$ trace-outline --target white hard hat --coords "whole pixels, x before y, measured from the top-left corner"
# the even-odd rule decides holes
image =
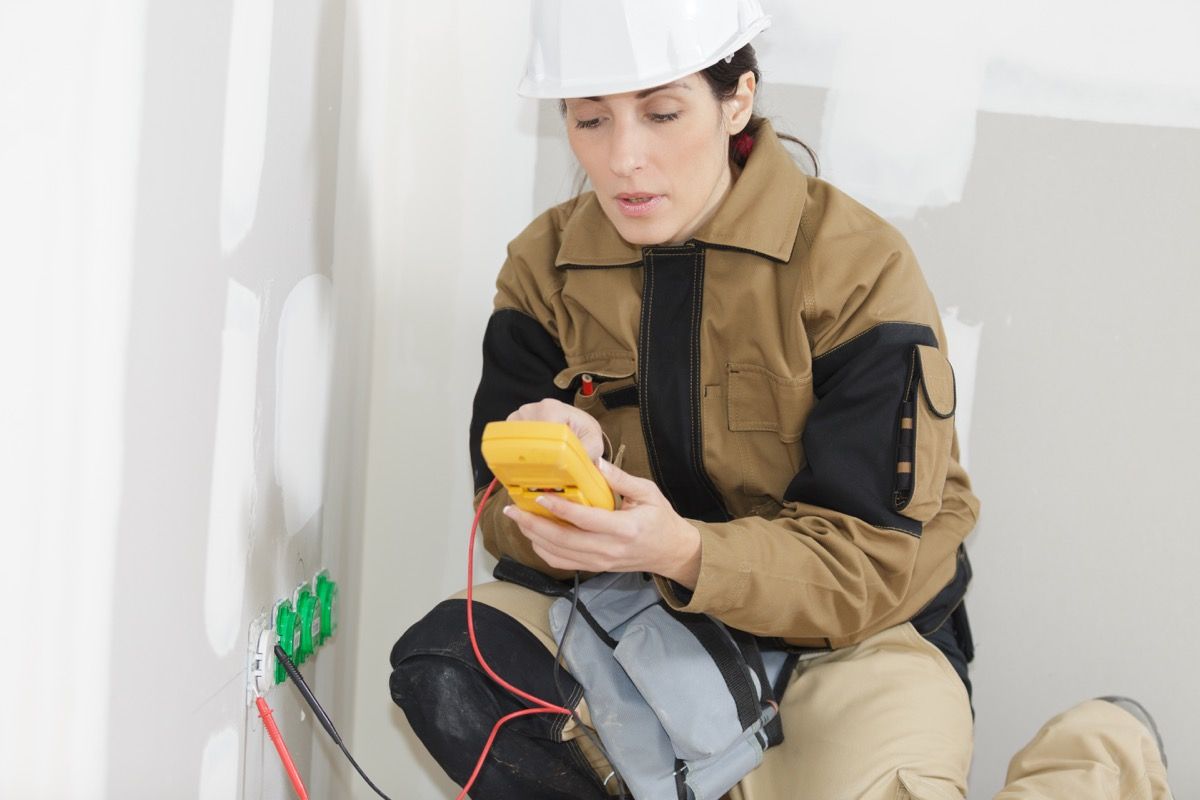
[[[532,40],[526,74],[518,88],[518,95],[536,98],[560,98],[605,95],[658,86],[703,69],[731,55],[770,25],[770,17],[764,13],[759,0],[532,0]]]

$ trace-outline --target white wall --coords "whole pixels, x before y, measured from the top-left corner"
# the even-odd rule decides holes
[[[5,374],[0,399],[0,497],[4,504],[3,544],[8,565],[10,637],[0,664],[0,684],[13,703],[0,733],[0,796],[99,798],[108,769],[106,727],[112,701],[106,689],[110,673],[113,586],[124,446],[123,406],[136,174],[140,133],[142,53],[145,11],[141,4],[98,3],[67,18],[55,7],[0,5],[0,103],[6,110],[0,123],[0,277],[0,350]],[[80,665],[87,670],[88,682],[73,680]]]
[[[357,4],[364,130],[371,130],[360,173],[373,221],[372,273],[375,286],[375,347],[372,357],[371,430],[353,735],[354,756],[392,797],[453,797],[451,784],[420,747],[388,693],[389,649],[404,630],[437,602],[464,586],[472,488],[467,452],[467,424],[481,361],[480,344],[505,246],[533,216],[536,105],[514,97],[524,59],[528,22],[525,4],[473,2],[440,4],[380,2]],[[374,797],[366,786],[359,786],[354,797]]]
[[[11,630],[1,685],[14,701],[0,735],[0,796],[38,798],[287,797],[282,768],[247,703],[248,634],[254,620],[322,568],[342,583],[349,614],[355,603],[366,434],[365,410],[371,314],[369,277],[351,257],[338,257],[335,227],[345,6],[338,0],[277,4],[272,0],[235,0],[212,4],[169,2],[4,4],[0,17],[3,117],[0,127],[0,205],[5,289],[0,294],[5,369],[3,462]],[[267,695],[313,796],[333,796],[330,753],[301,715],[295,690],[281,686]],[[354,648],[353,624],[346,625],[304,670],[325,692],[334,717],[349,711],[332,688]]]

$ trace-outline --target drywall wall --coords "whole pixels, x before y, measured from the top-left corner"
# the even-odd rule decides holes
[[[0,683],[10,701],[0,733],[0,797],[102,798],[110,751],[107,723],[114,700],[109,693],[114,578],[125,440],[124,400],[136,174],[141,133],[144,3],[99,2],[65,16],[56,8],[30,4],[0,4],[0,102],[6,110],[0,123],[0,277],[0,352],[5,374],[0,399],[0,494],[5,510],[0,532],[8,568],[9,636],[0,665]]]
[[[3,294],[6,386],[3,411],[20,435],[3,446],[7,535],[22,615],[5,654],[3,684],[18,701],[0,736],[0,796],[72,799],[125,797],[284,798],[292,792],[247,700],[248,636],[253,622],[322,569],[341,583],[346,618],[356,614],[368,381],[372,307],[369,282],[352,253],[358,224],[337,227],[338,176],[346,5],[339,0],[219,2],[5,4],[0,20],[6,113],[0,140],[6,290]],[[345,796],[335,757],[289,685],[269,692],[277,719],[314,796]],[[355,644],[354,625],[346,625],[304,668],[337,720],[349,713],[345,674]]]
[[[114,598],[112,696],[123,700],[110,710],[108,793],[134,797],[154,787],[198,784],[215,796],[280,797],[290,790],[245,696],[250,624],[323,568],[351,590],[347,516],[323,513],[325,499],[357,489],[326,479],[329,460],[363,451],[366,429],[360,424],[332,426],[332,405],[349,406],[367,377],[341,369],[341,382],[333,383],[341,340],[360,340],[364,297],[337,289],[356,289],[353,267],[334,263],[334,214],[342,74],[343,4],[312,2],[279,7],[271,0],[236,0],[219,8],[157,3],[147,9],[142,134],[134,227],[126,391],[126,452]],[[323,756],[289,686],[268,695],[300,768],[311,781]],[[133,731],[155,728],[174,715],[187,721],[183,740],[155,755]],[[142,666],[150,632],[162,666],[149,682]],[[304,671],[330,669],[343,642],[336,639]]]
[[[352,5],[362,13],[354,28],[361,78],[362,161],[356,166],[373,223],[369,258],[375,289],[369,460],[353,729],[354,754],[391,797],[454,797],[454,789],[413,736],[388,692],[389,650],[401,633],[437,602],[465,585],[467,537],[471,520],[471,478],[466,456],[466,427],[479,369],[480,345],[506,243],[532,218],[537,104],[513,97],[522,64],[528,22],[525,6],[481,2],[434,4],[376,2]],[[359,785],[354,798],[374,797],[369,788]],[[477,565],[481,578],[489,574],[485,560]]]

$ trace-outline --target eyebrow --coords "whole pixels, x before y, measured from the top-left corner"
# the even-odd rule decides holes
[[[640,91],[636,94],[636,99],[642,99],[658,91],[673,88],[682,88],[690,91],[691,87],[684,83],[678,81]],[[581,98],[590,101],[602,101],[604,97],[593,97]]]

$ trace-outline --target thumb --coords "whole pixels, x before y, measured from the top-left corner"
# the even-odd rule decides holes
[[[590,460],[594,462],[601,457],[604,447],[603,437],[599,425],[592,420],[588,419],[589,425],[574,416],[566,420],[567,425],[579,440]]]
[[[597,431],[590,429],[575,432],[590,460],[594,462],[601,457],[604,449],[604,443],[601,434]]]
[[[601,458],[600,465],[601,472],[615,493],[639,503],[651,503],[661,496],[657,486],[654,482],[630,474]]]

